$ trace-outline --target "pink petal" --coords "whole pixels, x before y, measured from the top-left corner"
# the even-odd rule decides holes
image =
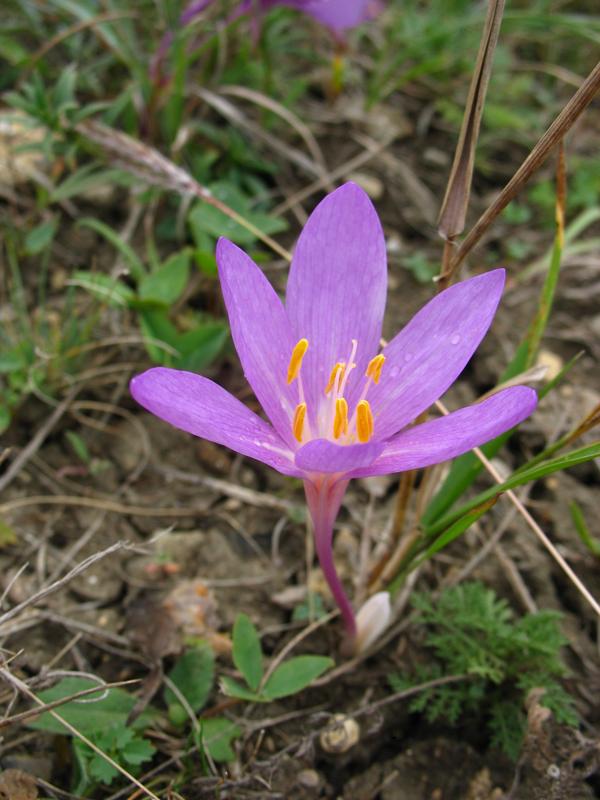
[[[299,449],[296,454],[295,461],[297,467],[306,472],[329,473],[348,472],[371,465],[383,451],[385,445],[380,442],[371,442],[364,444],[359,444],[342,446],[325,439],[313,439]]]
[[[372,16],[370,6],[370,0],[287,0],[281,4],[292,6],[311,16],[319,22],[335,31],[342,31],[356,26]]]
[[[193,373],[172,369],[158,367],[149,370],[132,379],[130,386],[131,394],[139,404],[159,418],[184,431],[228,447],[246,456],[259,460],[286,475],[301,476],[301,471],[294,466],[292,452],[271,427],[224,389],[210,380]]]
[[[353,338],[359,342],[355,361],[358,368],[351,373],[347,394],[352,395],[352,388],[362,377],[368,363],[378,348],[385,302],[387,275],[385,241],[378,217],[366,193],[353,183],[347,183],[326,197],[315,209],[308,220],[297,242],[288,282],[286,304],[289,317],[297,338],[306,337],[310,343],[302,371],[310,413],[322,399],[331,370],[337,361],[345,361],[350,354]]]
[[[428,466],[448,460],[491,440],[518,424],[533,412],[537,404],[537,396],[533,388],[518,386],[505,389],[481,402],[454,412],[448,415],[405,430],[387,442],[380,456],[372,465],[352,471],[350,477],[361,477],[394,473]]]
[[[425,305],[392,340],[383,351],[386,358],[379,384],[368,393],[375,416],[375,434],[378,439],[390,437],[411,422],[443,394],[463,370],[491,324],[502,293],[506,271],[498,269],[454,285],[442,292]]]
[[[244,252],[230,241],[222,238],[218,242],[216,254],[222,290],[229,318],[232,337],[247,379],[260,403],[279,434],[290,446],[294,445],[291,422],[298,401],[297,386],[287,386],[287,373],[290,356],[296,342],[283,304],[262,272]]]

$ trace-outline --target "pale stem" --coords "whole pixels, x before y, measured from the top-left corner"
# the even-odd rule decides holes
[[[338,576],[333,559],[333,525],[349,481],[327,476],[319,476],[315,481],[305,480],[304,484],[307,502],[313,524],[315,547],[321,568],[335,601],[339,608],[348,634],[353,639],[356,635],[356,622],[354,612]]]

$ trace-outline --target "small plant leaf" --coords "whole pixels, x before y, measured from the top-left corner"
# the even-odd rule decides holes
[[[179,299],[187,284],[189,276],[191,250],[186,249],[170,257],[158,270],[142,278],[138,288],[141,300],[150,300],[165,305],[170,305]]]
[[[131,246],[124,241],[112,228],[99,220],[92,218],[83,218],[78,224],[90,228],[102,236],[111,244],[115,247],[129,266],[132,275],[136,280],[140,280],[146,274],[146,270],[143,264]]]
[[[133,300],[135,295],[132,289],[120,280],[111,277],[102,273],[94,273],[87,271],[75,271],[67,283],[73,286],[77,286],[84,289],[102,302],[112,307],[128,307]]]
[[[214,682],[214,653],[207,643],[190,649],[179,658],[168,677],[186,699],[194,712],[198,712],[206,703]],[[167,687],[164,694],[167,706],[179,705],[179,701],[176,695]]]
[[[223,693],[228,696],[250,701],[259,702],[263,701],[263,698],[259,695],[228,676],[222,676],[220,679],[220,688]]]
[[[156,751],[156,748],[146,739],[137,736],[124,744],[121,750],[122,758],[128,763],[136,766],[150,759]]]
[[[242,732],[240,727],[226,718],[218,717],[205,720],[201,720],[202,732],[202,743],[214,761],[221,762],[233,761],[236,757],[231,747],[232,740],[240,736]]]
[[[103,689],[100,685],[98,693],[85,698],[86,703],[81,700],[68,702],[56,710],[59,715],[85,735],[104,730],[125,720],[135,706],[136,698],[121,688]],[[68,697],[83,690],[96,686],[97,682],[84,678],[65,678],[52,688],[39,692],[38,696],[45,704]],[[67,729],[56,719],[47,712],[28,724],[31,728],[55,733],[68,734]],[[148,709],[132,723],[134,728],[145,728],[156,712]]]
[[[233,629],[233,660],[236,667],[242,674],[248,685],[254,691],[258,690],[263,674],[263,655],[257,630],[247,615],[239,614],[236,619]]]
[[[118,770],[114,767],[105,759],[99,755],[94,753],[93,757],[88,761],[88,771],[91,778],[98,782],[106,785],[110,785],[115,777],[119,775]]]
[[[61,184],[52,191],[50,199],[54,202],[60,202],[80,194],[91,191],[101,186],[111,186],[118,182],[122,182],[124,173],[120,170],[114,169],[105,169],[99,170],[92,164],[83,167],[67,177]]]
[[[24,245],[27,254],[32,255],[38,254],[48,247],[51,243],[56,232],[58,224],[56,219],[53,218],[38,225],[27,234]]]
[[[328,657],[312,655],[301,655],[284,662],[276,669],[266,682],[263,691],[264,696],[271,700],[288,696],[297,693],[305,688],[328,669],[334,665],[334,660]]]
[[[210,364],[219,354],[226,342],[229,331],[224,322],[200,322],[198,327],[178,336],[174,343],[175,348],[179,351],[180,357],[174,362],[177,368],[196,372],[200,372]]]

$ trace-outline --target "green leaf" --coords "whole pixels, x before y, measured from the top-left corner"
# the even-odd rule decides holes
[[[91,460],[91,456],[84,440],[76,432],[68,430],[70,431],[66,431],[65,435],[78,458],[85,464],[89,464]]]
[[[508,490],[532,481],[537,480],[555,472],[563,470],[594,459],[600,457],[600,442],[595,442],[590,445],[576,449],[564,455],[548,460],[529,468],[525,465],[501,484],[491,487],[478,495],[455,512],[450,513],[427,528],[427,535],[433,535],[439,533],[462,516],[488,500]]]
[[[185,289],[189,278],[189,272],[191,251],[186,249],[170,257],[159,269],[143,278],[140,282],[138,288],[140,299],[149,300],[166,305],[171,305],[179,298]]]
[[[212,689],[214,678],[215,661],[213,651],[207,643],[190,649],[179,658],[168,677],[181,693],[195,713],[199,711],[205,704]],[[177,697],[168,686],[164,692],[165,701],[168,706],[180,703]]]
[[[222,693],[228,696],[255,702],[262,702],[265,700],[261,696],[239,683],[239,682],[228,676],[221,676],[219,683]]]
[[[226,762],[235,760],[235,754],[231,747],[232,740],[240,736],[242,732],[240,727],[226,718],[216,717],[200,721],[202,729],[202,743],[214,761],[219,762]]]
[[[28,57],[29,51],[23,47],[21,43],[15,38],[2,34],[0,37],[0,56],[13,66],[17,65]]]
[[[141,280],[146,273],[146,270],[142,262],[131,247],[111,228],[107,225],[99,220],[92,218],[83,218],[78,224],[90,228],[95,231],[103,237],[116,248],[128,265],[135,280]]]
[[[122,757],[127,763],[137,766],[146,761],[151,759],[156,751],[156,748],[147,739],[137,736],[126,743],[120,748]]]
[[[176,355],[175,346],[179,335],[177,330],[168,318],[168,314],[165,310],[145,309],[139,309],[139,316],[140,327],[146,340],[145,345],[148,353],[154,362],[166,365],[170,365]],[[160,344],[162,341],[165,345],[163,348]]]
[[[189,214],[188,220],[195,240],[199,249],[203,249],[202,245],[204,241],[202,234],[209,234],[215,238],[225,236],[240,245],[252,245],[256,240],[255,234],[247,229],[216,208],[205,203],[198,203]],[[212,184],[209,188],[214,197],[221,201],[266,235],[279,232],[288,228],[285,220],[273,217],[264,212],[255,210],[252,206],[250,198],[246,197],[239,189],[229,183],[223,182]]]
[[[120,280],[101,273],[94,273],[87,271],[76,271],[68,281],[69,285],[80,287],[87,291],[103,303],[115,308],[129,306],[135,297],[135,294],[132,289]]]
[[[451,525],[444,531],[429,545],[425,551],[415,558],[412,552],[407,553],[396,575],[391,582],[388,588],[392,593],[400,587],[407,572],[414,569],[451,543],[470,528],[472,524],[476,521],[496,503],[498,497],[494,497],[479,506],[463,516]],[[420,540],[415,544],[419,545]]]
[[[90,164],[83,167],[67,177],[62,183],[51,192],[50,199],[53,202],[59,202],[94,189],[100,186],[110,186],[121,181],[124,173],[120,170],[112,169],[106,169],[98,170],[94,164]]]
[[[228,338],[229,330],[225,322],[201,322],[197,328],[177,336],[174,345],[180,354],[179,358],[175,360],[174,366],[178,368],[196,372],[200,372],[213,362],[222,350]]]
[[[72,745],[74,756],[74,773],[72,791],[76,796],[84,796],[87,790],[92,783],[88,768],[89,764],[89,756],[92,751],[80,739],[74,739]]]
[[[257,630],[247,615],[243,614],[238,614],[233,627],[233,660],[236,667],[242,674],[248,685],[254,691],[258,690],[263,674],[263,655]]]
[[[600,541],[592,536],[580,506],[576,501],[572,501],[569,506],[573,522],[576,530],[582,542],[595,557],[600,557]]]
[[[4,404],[0,402],[0,434],[7,430],[10,424],[11,420],[11,414],[9,408]]]
[[[521,707],[516,703],[507,701],[494,704],[491,710],[489,725],[492,735],[492,744],[500,749],[514,761],[518,760],[525,729],[525,716]]]
[[[114,767],[105,759],[95,752],[88,763],[88,768],[89,776],[96,781],[109,786],[112,782],[119,774],[118,770]]]
[[[57,229],[58,224],[56,219],[54,218],[40,224],[31,230],[27,235],[24,242],[25,250],[29,255],[35,255],[41,252],[51,244]]]
[[[120,688],[113,688],[106,690],[100,687],[98,692],[76,701],[69,702],[57,709],[57,713],[80,732],[87,735],[104,730],[118,722],[124,722],[136,703],[136,698]],[[80,691],[97,686],[97,682],[84,678],[73,677],[64,679],[52,688],[39,692],[38,696],[45,704],[68,697]],[[47,711],[28,724],[33,729],[63,734],[71,733]],[[133,723],[133,728],[145,728],[155,714],[154,710],[148,709]]]
[[[304,689],[314,680],[335,664],[334,660],[328,657],[312,655],[301,655],[288,660],[277,667],[267,681],[263,689],[264,696],[271,700],[288,696],[296,693]]]

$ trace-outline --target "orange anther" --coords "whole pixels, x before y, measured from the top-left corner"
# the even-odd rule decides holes
[[[345,373],[346,366],[344,362],[337,362],[332,369],[327,385],[325,389],[325,395],[327,395],[331,392],[334,387],[339,374],[338,386],[340,385]]]
[[[307,407],[306,403],[301,403],[296,406],[292,427],[294,436],[298,442],[302,441],[303,430]]]
[[[348,430],[348,408],[347,401],[342,397],[336,399],[335,414],[333,425],[333,434],[335,439],[338,439],[342,434],[346,434]]]
[[[293,349],[288,368],[287,377],[287,383],[290,384],[296,379],[300,371],[303,359],[309,345],[307,338],[302,338],[297,343]]]
[[[372,359],[369,363],[366,371],[365,376],[372,379],[375,384],[378,384],[380,379],[383,365],[386,359],[381,353]]]
[[[361,443],[367,443],[371,438],[374,431],[374,424],[373,415],[368,401],[363,400],[358,403],[356,410],[356,429],[358,438]]]

